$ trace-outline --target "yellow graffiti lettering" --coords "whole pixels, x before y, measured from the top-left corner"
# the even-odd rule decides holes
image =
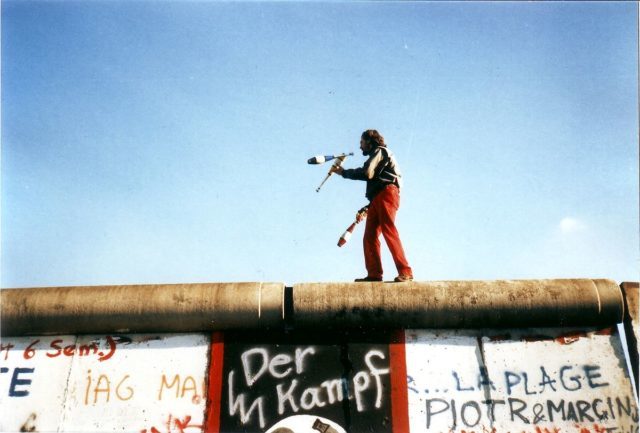
[[[172,388],[176,385],[176,397],[177,399],[179,395],[180,385],[180,377],[179,375],[175,375],[170,385],[167,381],[166,375],[164,373],[162,376],[159,392],[158,395],[158,400],[162,400],[163,392],[163,391],[166,385],[167,388]]]
[[[197,386],[195,381],[192,376],[187,376],[184,381],[182,385],[182,390],[180,396],[183,397],[187,391],[189,391],[193,393],[193,397],[197,396]]]
[[[125,397],[121,394],[120,389],[123,384],[129,377],[129,375],[125,375],[121,381],[118,384],[116,388],[116,395],[119,400],[124,401],[131,399],[134,393],[133,389],[129,386],[126,386],[125,390],[126,389],[128,393],[128,397]]]
[[[89,394],[92,381],[91,374],[91,370],[88,370],[87,373],[87,383],[85,391],[84,405],[88,405]]]
[[[109,378],[105,375],[100,375],[97,381],[96,385],[94,389],[94,399],[93,404],[97,404],[99,393],[106,393],[106,402],[109,402],[110,398],[111,388],[111,384]],[[104,380],[104,385],[102,384]]]

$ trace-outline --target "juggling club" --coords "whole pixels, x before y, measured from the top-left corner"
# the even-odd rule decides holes
[[[366,218],[367,212],[367,207],[363,207],[356,215],[356,220],[352,223],[342,235],[339,240],[337,246],[341,247],[348,242],[357,224]]]
[[[354,221],[347,229],[342,235],[337,243],[338,247],[342,247],[350,238],[353,232],[353,231],[358,223]]]

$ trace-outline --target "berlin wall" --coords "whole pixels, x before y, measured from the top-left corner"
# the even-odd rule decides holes
[[[287,295],[293,304],[279,306],[281,325],[244,330],[234,322],[227,330],[222,319],[192,332],[179,332],[158,326],[163,332],[116,332],[118,328],[135,329],[135,312],[128,318],[121,314],[112,332],[92,333],[90,321],[75,322],[60,306],[57,311],[67,321],[56,323],[41,290],[38,309],[25,300],[28,289],[20,290],[22,298],[3,297],[3,335],[0,346],[0,432],[39,431],[174,433],[221,432],[325,433],[348,432],[521,433],[638,433],[638,406],[617,325],[600,323],[610,321],[606,299],[609,286],[593,295],[600,305],[584,321],[585,325],[548,326],[542,314],[537,322],[525,317],[521,321],[543,326],[499,326],[487,316],[490,328],[427,327],[391,327],[394,312],[404,311],[397,302],[386,298],[387,311],[379,311],[375,295],[358,310],[343,308],[354,301],[346,296],[327,302],[327,322],[317,319],[315,325],[297,326],[296,314],[311,316],[316,304],[305,300],[304,286],[296,296],[296,285]],[[38,330],[37,324],[20,328],[15,325],[27,316],[48,321],[51,332],[29,335],[28,329]],[[564,281],[535,286],[547,296],[554,287],[591,289],[591,285]],[[394,297],[402,287],[351,284],[346,292],[395,289]],[[485,288],[491,283],[462,285],[471,305],[483,304],[482,297],[473,295],[471,287]],[[362,315],[384,323],[383,327],[363,323]],[[62,335],[57,329],[76,326],[77,333]],[[502,307],[495,302],[491,314],[504,317]],[[264,320],[266,314],[258,304],[254,320]],[[422,304],[438,304],[436,295],[422,299]],[[463,320],[481,320],[475,311]],[[416,290],[417,285],[402,285],[407,290]],[[403,323],[418,323],[409,316]],[[57,291],[54,303],[63,301]],[[97,319],[94,329],[103,325]]]

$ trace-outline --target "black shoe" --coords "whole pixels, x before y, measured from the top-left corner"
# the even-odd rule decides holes
[[[398,275],[394,280],[394,282],[406,282],[413,281],[413,276],[405,275]]]
[[[353,281],[358,282],[380,282],[383,280],[382,277],[377,278],[366,276],[368,277],[356,279]]]

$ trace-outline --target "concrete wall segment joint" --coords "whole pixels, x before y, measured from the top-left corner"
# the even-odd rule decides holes
[[[600,292],[598,286],[595,282],[592,282],[592,286],[596,294],[598,310],[598,315],[600,315],[602,311],[602,304],[600,296]]]
[[[262,282],[260,282],[260,285],[258,289],[258,319],[262,318],[261,317],[262,298]]]

